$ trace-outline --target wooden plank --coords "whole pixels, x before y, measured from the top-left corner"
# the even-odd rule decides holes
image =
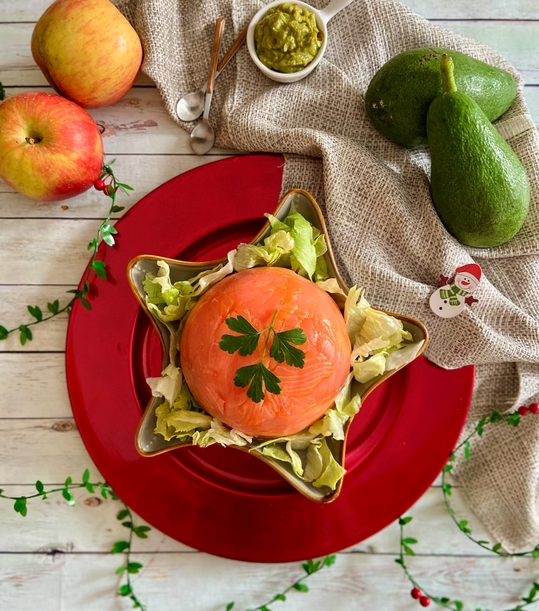
[[[0,532],[0,553],[11,552],[56,552],[71,553],[90,552],[97,553],[110,551],[115,541],[124,539],[128,533],[116,517],[122,506],[121,502],[103,499],[100,493],[91,494],[84,490],[73,490],[76,506],[70,507],[59,493],[51,494],[45,501],[39,498],[27,500],[28,513],[25,520],[13,510],[10,501],[0,499],[0,517],[3,527]],[[152,529],[147,539],[134,538],[133,550],[156,553],[164,551],[195,551],[189,547],[168,537],[156,529]],[[35,486],[4,486],[4,493],[13,496],[28,496],[36,492]],[[93,465],[89,465],[92,473],[91,481],[98,481],[102,479]],[[134,513],[135,524],[140,525],[146,523]],[[73,474],[73,480],[80,483],[80,474]],[[17,537],[13,538],[13,532],[17,532]]]
[[[539,21],[453,21],[441,20],[436,24],[488,44],[501,53],[522,75],[527,84],[539,84],[539,71],[536,60],[536,41],[539,35]],[[3,42],[4,51],[0,68],[0,81],[4,86],[35,87],[47,86],[46,80],[33,60],[30,50],[30,40],[34,25],[23,23],[7,24],[0,24],[0,38]],[[137,84],[144,84],[150,82],[145,76],[146,81],[137,80]]]
[[[71,418],[72,414],[65,381],[65,359],[64,354],[44,354],[0,353],[0,386],[2,390],[0,397],[0,418]],[[34,399],[28,401],[29,396]]]
[[[11,502],[0,500],[0,517],[3,527],[0,531],[0,553],[17,551],[30,552],[59,550],[65,552],[102,552],[111,549],[113,542],[125,536],[125,532],[116,519],[120,504],[113,501],[105,501],[98,495],[92,495],[85,491],[75,491],[76,504],[74,508],[70,507],[58,493],[50,496],[44,501],[40,499],[28,499],[28,514],[25,520],[12,510]],[[444,505],[441,490],[431,487],[406,515],[413,516],[414,520],[407,526],[406,535],[417,539],[419,543],[415,547],[418,555],[440,554],[468,556],[490,556],[490,554],[468,540],[453,524]],[[346,551],[370,554],[398,554],[399,530],[395,522],[375,535]],[[149,553],[187,551],[192,549],[153,528],[147,539],[135,539],[133,550]],[[462,520],[470,518],[470,524],[475,534],[481,538],[488,536],[473,517],[467,515],[463,501],[456,495],[454,502],[455,509]],[[12,496],[27,496],[36,492],[34,485],[6,486],[2,484],[5,494]],[[75,481],[80,481],[80,475],[72,471],[66,465],[66,470],[59,474],[61,480],[71,474]],[[95,468],[91,466],[93,481],[98,479]],[[146,523],[136,516],[136,524]],[[37,473],[27,473],[37,480]],[[18,533],[16,539],[12,535],[13,531]]]
[[[22,324],[28,324],[33,320],[27,310],[27,305],[39,305],[45,312],[47,302],[59,299],[61,306],[65,305],[72,296],[64,291],[77,286],[52,285],[48,286],[13,286],[5,285],[0,287],[0,324],[9,329],[17,327]],[[29,352],[40,351],[45,352],[64,351],[68,319],[66,314],[63,314],[32,328],[34,339],[22,347],[19,341],[18,333],[13,333],[6,340],[0,341],[0,352]]]
[[[133,579],[137,595],[152,608],[160,611],[177,610],[181,600],[181,608],[191,611],[221,611],[229,601],[235,601],[235,609],[243,610],[260,605],[293,583],[303,573],[299,563],[262,565],[228,560],[202,554],[172,553],[134,556],[145,565],[141,573]],[[0,555],[0,607],[12,610],[14,600],[19,610],[57,611],[63,609],[82,611],[116,611],[129,608],[128,601],[123,602],[114,595],[120,581],[113,573],[120,563],[117,556],[86,554],[26,555]],[[310,593],[290,592],[286,604],[287,611],[349,611],[355,609],[394,611],[417,611],[419,605],[409,595],[411,587],[392,556],[375,556],[359,554],[341,554],[334,565],[309,578]],[[430,591],[440,596],[463,599],[473,605],[465,608],[505,608],[518,604],[520,596],[527,594],[534,577],[535,566],[527,560],[501,561],[495,558],[465,558],[423,557],[410,560],[414,576]]]
[[[403,0],[403,4],[427,19],[478,20],[476,19],[504,20],[537,19],[537,5],[535,0],[493,0],[488,3],[488,9],[482,3],[469,2],[469,0],[453,0],[449,3],[444,3],[437,0]]]
[[[500,20],[537,19],[537,5],[535,0],[513,0],[509,2],[505,0],[490,0],[487,11],[481,3],[472,3],[467,0],[454,0],[450,3],[442,3],[437,0],[404,0],[403,4],[407,6],[420,15],[429,19],[493,19]],[[37,21],[46,8],[51,4],[51,0],[28,0],[18,3],[14,3],[10,0],[0,0],[0,22],[12,23],[23,22],[33,22]]]
[[[123,98],[114,105],[88,111],[94,118],[103,131],[104,152],[109,156],[120,154],[170,154],[193,155],[189,142],[189,133],[174,121],[168,113],[155,87],[144,88],[134,87]],[[50,87],[14,87],[6,88],[7,96],[36,89],[49,93],[54,93]],[[236,150],[213,148],[205,157],[228,154],[237,154]]]
[[[135,190],[129,197],[121,193],[117,194],[117,203],[128,209],[148,193],[171,178],[202,165],[227,158],[227,156],[163,155],[117,155],[114,169],[118,180],[132,186]],[[58,202],[37,202],[17,193],[0,180],[0,218],[87,218],[103,219],[109,208],[110,200],[92,188],[77,197]],[[116,219],[125,212],[112,216]],[[109,155],[109,161],[113,157]]]
[[[442,20],[435,24],[461,35],[485,43],[501,54],[507,61],[513,65],[523,78],[526,84],[539,84],[539,66],[537,50],[537,40],[539,36],[539,20],[535,21],[508,22],[498,21],[446,21]]]
[[[94,237],[98,228],[96,221],[80,219],[76,220],[25,219],[21,220],[8,219],[2,221],[2,266],[0,270],[0,284],[44,284],[57,283],[69,285],[77,284],[89,260],[87,245]]]
[[[34,484],[37,479],[46,482],[63,482],[67,476],[80,477],[87,467],[96,475],[97,470],[93,465],[92,461],[83,444],[73,419],[6,419],[0,419],[0,437],[2,446],[0,450],[0,482],[7,484]]]

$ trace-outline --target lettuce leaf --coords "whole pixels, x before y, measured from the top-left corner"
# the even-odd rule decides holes
[[[220,265],[213,269],[202,273],[189,281],[194,285],[193,296],[199,297],[201,295],[212,285],[218,282],[228,275],[234,272],[233,262],[237,252],[235,249],[227,253],[228,262],[224,266]]]
[[[333,490],[335,489],[337,484],[346,472],[344,468],[336,461],[328,446],[325,438],[321,438],[317,443],[312,443],[307,452],[307,462],[304,473],[304,480],[312,482],[312,485],[318,488],[326,486]]]
[[[294,241],[290,233],[281,230],[267,237],[264,241],[264,245],[240,244],[236,255],[234,259],[234,270],[239,271],[257,266],[267,265],[269,266],[276,265],[283,262],[284,255],[288,255],[294,247]],[[286,260],[289,261],[289,256]]]
[[[325,291],[331,294],[336,294],[342,296],[346,298],[348,294],[343,291],[336,278],[329,278],[325,280],[320,280],[315,283]]]
[[[171,362],[161,373],[161,377],[147,378],[146,381],[152,391],[152,396],[157,397],[164,397],[169,404],[172,404],[178,395],[179,395],[182,384],[182,375],[180,369],[174,366]]]
[[[302,431],[295,434],[278,438],[269,439],[257,445],[254,449],[260,449],[271,444],[285,443],[290,442],[292,450],[306,450],[311,442],[315,437],[316,435],[306,431]]]
[[[176,431],[173,427],[169,427],[166,422],[166,418],[170,415],[171,411],[170,405],[168,401],[164,401],[155,409],[155,413],[157,420],[156,426],[154,432],[163,436],[166,441],[172,440],[176,435]]]
[[[353,372],[356,380],[361,383],[365,383],[382,374],[385,372],[386,364],[386,355],[382,352],[374,355],[364,361],[353,363]]]
[[[193,434],[192,439],[193,444],[203,447],[207,447],[215,443],[219,443],[223,446],[233,445],[240,446],[244,446],[252,442],[252,437],[245,434],[235,429],[229,429],[213,417],[211,421],[209,429],[202,431],[197,431]]]
[[[304,471],[301,459],[297,452],[292,447],[291,441],[287,441],[285,448],[276,443],[263,447],[261,451],[266,456],[268,456],[280,461],[290,463],[295,474],[301,477]]]
[[[294,212],[285,218],[284,223],[290,227],[290,233],[294,241],[294,247],[291,253],[291,266],[293,271],[310,279],[314,276],[316,270],[317,260],[317,253],[315,243],[313,236],[313,226],[298,212]]]
[[[315,435],[330,436],[337,440],[344,440],[344,425],[349,420],[349,416],[341,413],[335,409],[328,409],[323,418],[318,420],[309,428],[309,432]]]
[[[166,425],[175,429],[176,433],[185,433],[190,432],[196,429],[200,429],[205,430],[210,428],[212,419],[209,415],[199,412],[186,409],[173,409],[165,418]]]
[[[386,358],[386,364],[385,371],[391,371],[407,364],[414,360],[424,343],[424,339],[420,341],[410,344],[390,353]]]

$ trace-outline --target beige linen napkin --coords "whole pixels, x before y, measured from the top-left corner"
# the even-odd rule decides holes
[[[423,319],[432,335],[426,356],[444,368],[456,368],[476,363],[477,377],[468,428],[493,408],[503,412],[539,397],[539,138],[522,98],[522,81],[511,66],[490,48],[433,25],[393,0],[357,0],[330,21],[327,52],[313,74],[297,83],[282,86],[264,77],[253,64],[244,46],[216,82],[211,120],[217,131],[217,145],[248,151],[284,152],[286,157],[282,191],[299,186],[313,193],[323,206],[341,272],[348,282],[366,287],[368,298],[374,305]],[[530,214],[522,230],[510,243],[494,249],[475,249],[462,246],[446,232],[433,207],[429,191],[429,152],[413,151],[390,142],[372,128],[365,116],[364,95],[372,75],[391,57],[409,48],[437,46],[458,50],[510,71],[519,83],[520,92],[510,110],[495,124],[527,168],[532,190]],[[178,97],[201,86],[206,79],[216,17],[226,17],[224,50],[264,3],[256,0],[119,0],[117,4],[134,24],[143,42],[145,53],[143,69],[156,83],[172,117]],[[528,416],[516,430],[502,423],[491,426],[485,436],[472,444],[472,461],[458,463],[457,477],[470,506],[490,530],[494,541],[502,541],[509,551],[539,543],[539,445],[537,441],[539,418]],[[430,312],[428,301],[441,273],[448,276],[457,266],[476,261],[485,274],[474,296],[480,301],[454,319],[441,319]],[[320,8],[328,2],[313,0],[313,5]],[[439,388],[440,393],[452,393],[452,388]]]

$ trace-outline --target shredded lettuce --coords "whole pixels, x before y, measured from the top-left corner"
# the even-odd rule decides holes
[[[273,444],[263,447],[261,451],[263,455],[268,456],[280,461],[290,463],[295,474],[301,477],[304,471],[302,461],[299,455],[292,447],[292,442],[288,441],[283,448],[280,444]]]
[[[264,245],[240,244],[234,260],[234,270],[239,271],[257,266],[266,265],[270,266],[277,265],[283,266],[291,261],[289,254],[294,247],[295,243],[290,233],[281,230],[267,237],[264,241]]]
[[[303,217],[293,207],[291,213],[282,221],[270,214],[265,214],[270,223],[270,235],[266,237],[263,244],[240,244],[234,263],[234,270],[239,271],[261,265],[288,267],[300,275],[316,281],[322,281],[328,278],[327,264],[324,256],[327,251],[327,245],[323,234]]]
[[[143,287],[146,293],[146,302],[149,310],[161,323],[168,323],[181,320],[194,305],[196,301],[209,287],[234,271],[233,262],[237,250],[228,252],[228,262],[225,266],[219,265],[211,270],[207,270],[186,281],[179,281],[173,284],[170,278],[170,267],[166,262],[161,260],[157,261],[158,271],[157,276],[148,273],[143,281]]]
[[[172,404],[180,392],[182,385],[182,375],[180,370],[171,363],[161,372],[161,377],[147,378],[146,381],[152,391],[152,396],[157,397],[164,397],[169,404]]]
[[[325,486],[333,490],[336,488],[337,484],[342,478],[346,471],[335,459],[329,447],[325,438],[321,438],[316,444],[312,444],[307,453],[309,462],[309,452],[310,456],[311,469],[305,471],[305,479],[312,482],[313,486],[319,488]]]
[[[335,460],[325,441],[325,437],[337,440],[344,440],[344,426],[360,409],[361,401],[359,393],[352,396],[351,386],[353,376],[351,372],[335,400],[335,406],[326,411],[325,415],[314,423],[308,429],[295,434],[275,439],[266,440],[254,447],[259,450],[265,455],[280,461],[289,463],[296,475],[318,487],[327,486],[333,490],[345,471]]]
[[[252,437],[234,429],[229,429],[216,419],[211,419],[210,428],[204,431],[197,431],[193,434],[192,441],[194,445],[198,445],[202,447],[207,447],[216,443],[226,446],[231,445],[240,446],[244,446],[252,442]]]
[[[398,363],[387,365],[387,357],[408,347],[404,342],[413,340],[411,334],[405,330],[400,320],[386,313],[371,307],[364,295],[364,290],[355,286],[350,289],[345,305],[344,316],[349,336],[353,346],[351,361],[354,377],[359,383],[367,383],[386,372],[401,366],[399,363],[410,362],[416,356],[422,343],[415,350],[409,349],[404,355],[392,359],[389,363]]]

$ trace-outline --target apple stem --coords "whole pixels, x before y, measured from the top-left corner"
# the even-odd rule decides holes
[[[0,101],[3,101],[5,98],[5,91],[2,85],[2,83],[0,83]]]
[[[42,138],[38,137],[36,138],[30,137],[26,137],[28,138],[25,138],[28,143],[33,145],[38,143],[41,142]]]

